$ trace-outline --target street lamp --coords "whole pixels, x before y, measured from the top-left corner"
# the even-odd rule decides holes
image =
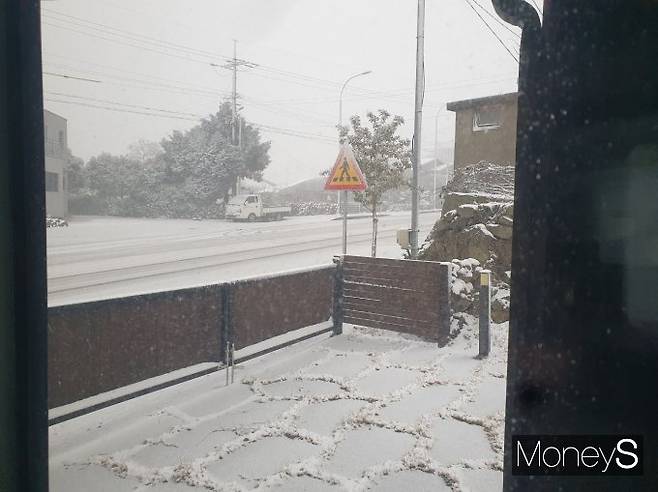
[[[347,205],[348,193],[346,190],[341,192],[339,202],[342,203],[343,224],[342,239],[342,253],[344,256],[347,252]],[[346,79],[341,88],[339,99],[339,127],[342,127],[342,100],[344,91],[347,85],[352,79],[372,73],[372,71],[368,70],[351,76]]]

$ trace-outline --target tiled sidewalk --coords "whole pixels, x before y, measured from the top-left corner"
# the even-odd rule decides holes
[[[51,490],[55,492],[100,491],[278,490],[282,491],[365,490],[392,491],[494,491],[502,489],[502,455],[507,335],[507,324],[495,325],[493,354],[485,360],[477,360],[476,320],[472,319],[446,348],[389,332],[349,327],[342,336],[315,338],[237,367],[235,384],[225,388],[223,371],[51,427]]]

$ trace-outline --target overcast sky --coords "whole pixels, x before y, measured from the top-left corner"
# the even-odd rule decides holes
[[[337,152],[336,131],[340,85],[351,74],[372,69],[372,74],[353,80],[344,94],[344,118],[382,108],[405,117],[404,135],[411,137],[413,126],[417,1],[406,0],[43,0],[44,106],[68,119],[70,146],[74,154],[86,159],[101,152],[124,153],[130,144],[140,139],[159,141],[175,130],[190,128],[200,116],[215,112],[221,99],[231,94],[231,72],[210,64],[224,65],[233,52],[233,39],[237,40],[238,57],[258,65],[253,68],[243,67],[238,75],[238,91],[245,118],[262,126],[263,137],[272,142],[271,163],[264,177],[282,185],[315,176],[332,165]],[[516,91],[518,64],[472,9],[478,10],[514,55],[518,47],[518,29],[495,21],[490,0],[427,0],[425,57],[426,79],[422,141],[423,157],[428,160],[434,156],[435,117],[438,113],[440,148],[453,146],[454,116],[444,108],[447,101]]]

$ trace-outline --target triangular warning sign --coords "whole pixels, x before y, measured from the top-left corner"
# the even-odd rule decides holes
[[[350,146],[348,145],[342,145],[338,157],[325,184],[324,190],[341,190],[362,191],[367,188],[367,184],[365,178],[360,169]]]

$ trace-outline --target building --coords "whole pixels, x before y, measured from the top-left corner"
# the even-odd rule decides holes
[[[454,165],[456,169],[483,161],[492,162],[501,165],[514,165],[516,158],[517,101],[518,93],[509,93],[505,94],[447,103],[447,109],[456,113],[455,142]]]
[[[44,112],[45,169],[46,209],[47,216],[64,217],[68,216],[68,197],[65,166],[67,153],[67,120],[60,116],[45,109]]]

